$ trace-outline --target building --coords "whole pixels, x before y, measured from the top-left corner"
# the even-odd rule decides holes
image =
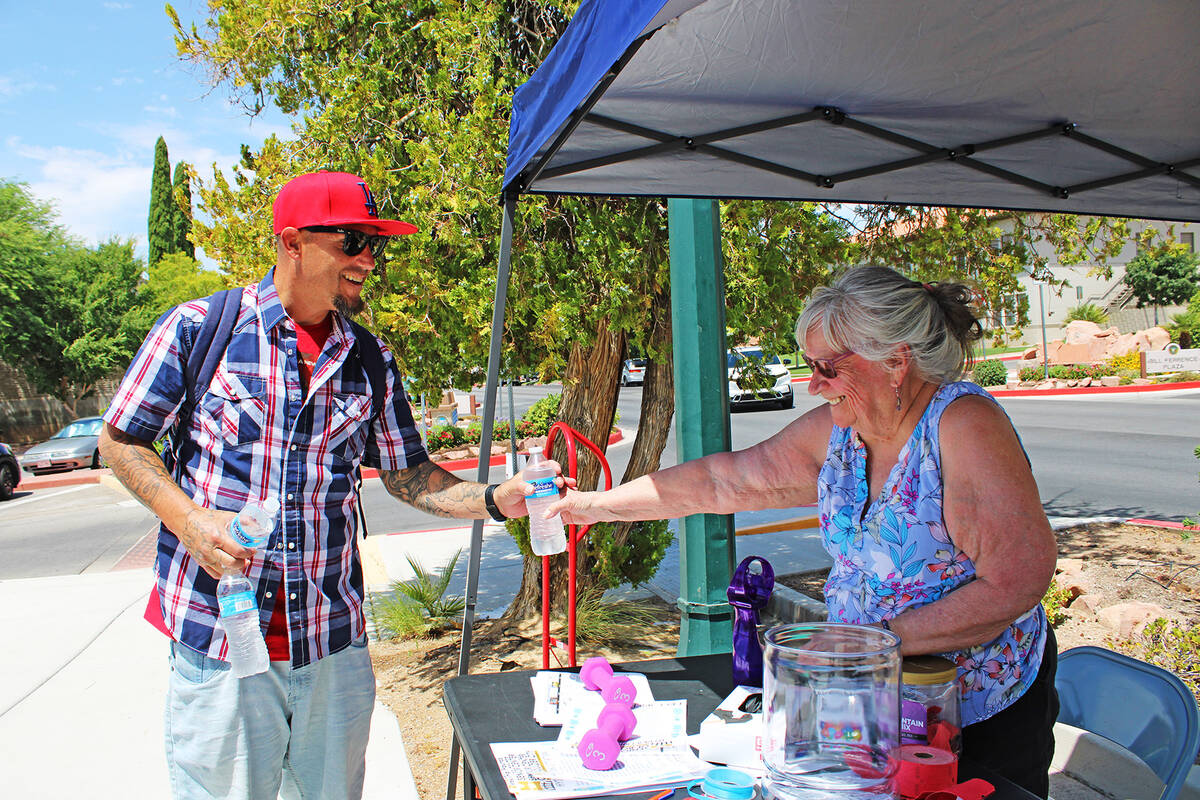
[[[1057,260],[1053,247],[1041,240],[1033,246],[1039,255],[1047,259],[1047,266],[1057,283],[1065,280],[1069,284],[1061,289],[1041,284],[1026,274],[1021,276],[1022,293],[1028,302],[1029,323],[1019,336],[1009,340],[1015,344],[1041,344],[1044,324],[1046,341],[1063,338],[1068,310],[1085,303],[1093,304],[1109,314],[1110,324],[1124,334],[1155,325],[1155,309],[1151,307],[1137,308],[1137,300],[1123,281],[1126,266],[1137,254],[1136,236],[1147,228],[1156,228],[1164,237],[1168,229],[1173,229],[1174,239],[1194,253],[1200,223],[1165,222],[1142,220],[1130,220],[1130,239],[1119,254],[1106,263],[1111,269],[1111,277],[1093,273],[1096,264],[1083,263],[1073,266],[1063,266]],[[1009,298],[1008,308],[993,318],[992,326],[1012,327],[1016,321],[1014,310],[1021,297],[1017,295]],[[1185,306],[1158,308],[1158,324],[1166,326],[1172,315],[1184,310]],[[1012,223],[998,221],[1001,228]]]

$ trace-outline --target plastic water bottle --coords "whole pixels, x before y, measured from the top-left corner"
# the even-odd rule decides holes
[[[225,632],[228,643],[228,656],[233,674],[240,679],[266,671],[269,666],[269,658],[259,621],[258,607],[252,584],[239,569],[225,572],[218,583],[217,592],[221,626]],[[256,549],[264,545],[273,533],[280,506],[278,499],[269,498],[258,503],[248,503],[231,521],[229,531],[231,538],[244,546]]]
[[[230,536],[239,544],[254,549],[264,546],[273,532],[280,508],[280,504],[277,498],[271,497],[256,503],[248,503],[231,521],[229,529]]]
[[[556,515],[548,520],[543,517],[543,510],[559,498],[559,492],[555,482],[556,472],[548,466],[541,451],[535,449],[530,454],[528,462],[522,474],[523,478],[534,486],[534,493],[526,496],[526,503],[529,514],[530,542],[533,553],[539,556],[551,555],[565,551],[567,543],[563,523],[560,516]]]
[[[220,611],[220,623],[225,632],[228,643],[228,657],[233,674],[240,679],[266,671],[269,666],[269,658],[259,621],[258,607],[252,585],[240,569],[224,573],[218,584],[217,595]]]

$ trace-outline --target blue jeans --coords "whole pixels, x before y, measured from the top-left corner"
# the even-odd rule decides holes
[[[208,800],[212,798],[243,798],[247,800],[274,800],[277,796],[302,800],[356,800],[361,797],[365,768],[365,753],[375,698],[375,681],[364,636],[343,650],[295,670],[286,662],[273,662],[266,672],[240,680],[232,676],[228,665],[172,641],[165,721],[166,750],[172,793],[176,800]]]

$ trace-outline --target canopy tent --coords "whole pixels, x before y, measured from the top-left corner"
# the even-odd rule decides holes
[[[669,197],[677,432],[680,461],[729,447],[718,214],[712,198],[755,198],[954,206],[1200,221],[1200,5],[1190,0],[998,0],[981,5],[952,0],[585,0],[566,31],[535,75],[515,93],[503,193],[505,203],[481,450],[489,453],[509,269],[513,211],[520,193]],[[689,614],[719,622],[733,556],[730,527],[703,523],[691,531],[684,520],[681,541],[681,604],[686,631]],[[483,523],[473,530],[460,673],[467,670]],[[448,796],[453,796],[457,746],[453,746]],[[479,480],[488,478],[481,458]]]
[[[1184,0],[1137,3],[1088,0],[990,3],[803,0],[586,1],[539,71],[515,93],[504,187],[518,192],[723,198],[737,197],[947,205],[1200,221],[1200,5]]]

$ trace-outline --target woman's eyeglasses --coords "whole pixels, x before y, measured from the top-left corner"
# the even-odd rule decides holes
[[[818,373],[826,379],[833,379],[837,377],[837,370],[835,366],[837,363],[855,354],[854,351],[847,351],[829,358],[821,359],[814,359],[802,353],[801,358],[811,371]]]
[[[369,248],[374,258],[378,259],[382,256],[389,238],[388,236],[369,234],[356,230],[332,226],[307,226],[303,229],[314,232],[340,233],[344,235],[341,246],[344,253],[349,256],[358,256],[365,248]]]

